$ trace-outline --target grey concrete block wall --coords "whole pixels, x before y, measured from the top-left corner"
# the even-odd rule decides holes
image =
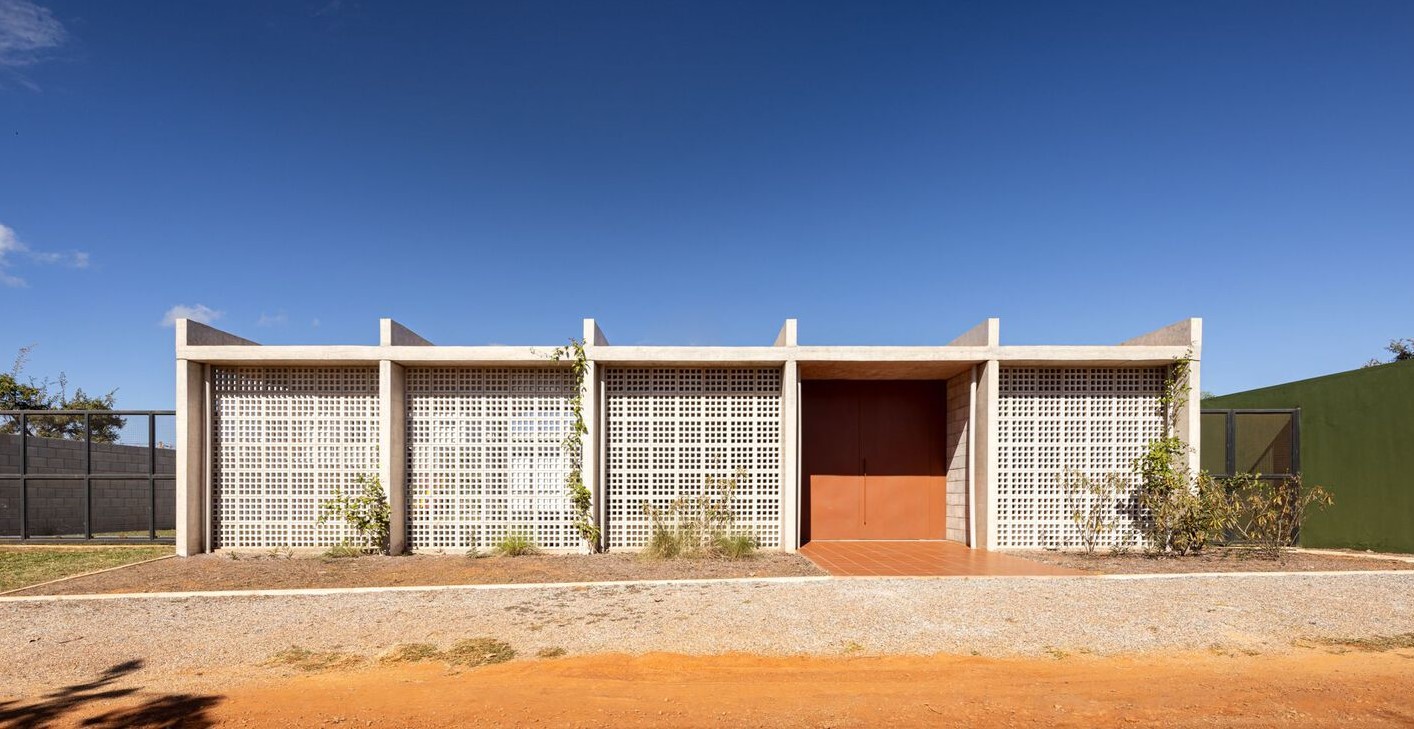
[[[946,539],[964,542],[969,542],[968,498],[969,476],[968,471],[971,406],[971,392],[972,372],[971,370],[948,379],[946,389],[946,432],[945,465],[947,470]]]
[[[93,533],[142,532],[149,528],[149,514],[154,496],[147,480],[150,454],[146,446],[93,443],[91,474],[132,474],[134,479],[94,479],[91,505]],[[30,480],[27,507],[30,536],[82,535],[84,528],[84,485],[82,479],[68,480]],[[84,474],[84,442],[32,437],[27,439],[27,467],[30,475]],[[0,434],[0,536],[17,536],[20,531],[20,480],[6,477],[20,475],[20,436]],[[156,454],[156,525],[159,530],[171,530],[174,526],[175,495],[174,491],[175,453],[172,448],[158,448]]]

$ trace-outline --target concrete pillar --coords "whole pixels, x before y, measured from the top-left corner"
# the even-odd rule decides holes
[[[380,360],[379,383],[380,408],[379,413],[380,431],[379,476],[389,502],[390,518],[389,554],[401,554],[407,550],[406,417],[406,374],[403,365],[389,360]]]
[[[1188,390],[1183,407],[1178,410],[1176,421],[1180,435],[1189,447],[1188,454],[1188,466],[1191,473],[1197,474],[1201,469],[1201,412],[1200,363],[1196,349],[1190,364],[1187,386]]]
[[[206,485],[205,480],[205,445],[206,441],[204,364],[185,360],[177,360],[176,375],[176,442],[175,446],[176,550],[179,556],[189,556],[205,551],[207,527],[205,516]]]
[[[998,360],[990,360],[977,365],[975,409],[973,416],[975,453],[973,487],[974,546],[994,550],[997,543],[995,529],[996,520],[997,462],[996,426],[998,417],[999,375],[1000,366]]]
[[[781,409],[781,546],[785,552],[796,552],[800,545],[800,516],[799,512],[800,496],[799,461],[799,376],[798,361],[789,360],[785,363],[782,384]]]
[[[600,477],[600,460],[602,433],[600,426],[600,400],[599,374],[600,368],[592,361],[587,361],[581,391],[583,414],[583,421],[588,431],[582,435],[581,447],[582,459],[582,470],[581,475],[584,485],[591,493],[591,515],[601,529],[599,545],[590,545],[591,548],[602,549],[607,542],[600,516],[603,512],[600,506],[604,497]]]

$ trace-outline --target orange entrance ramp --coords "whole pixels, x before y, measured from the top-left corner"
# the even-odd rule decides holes
[[[1090,574],[1082,571],[1054,566],[1002,553],[970,548],[960,543],[944,541],[830,541],[812,540],[800,549],[800,553],[833,576],[1072,576]]]

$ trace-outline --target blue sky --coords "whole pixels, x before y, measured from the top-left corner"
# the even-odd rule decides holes
[[[161,322],[175,305],[205,310],[217,326],[265,343],[374,343],[378,316],[393,316],[439,344],[560,343],[594,315],[615,343],[769,344],[783,317],[799,317],[805,344],[943,344],[985,316],[1001,316],[1004,343],[1112,343],[1191,315],[1206,318],[1204,389],[1227,392],[1357,367],[1414,326],[1414,2],[959,3],[535,3],[211,2],[133,3],[0,0],[0,356],[33,343],[32,375],[66,372],[76,386],[117,393],[124,407],[172,407],[172,331]]]

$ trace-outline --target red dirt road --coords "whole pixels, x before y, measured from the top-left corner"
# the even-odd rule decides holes
[[[456,672],[439,663],[368,667],[354,671],[271,678],[219,692],[221,698],[188,705],[205,707],[193,718],[220,726],[612,726],[621,727],[698,726],[1029,726],[1037,723],[1066,726],[1414,726],[1414,653],[1407,649],[1376,653],[1303,649],[1287,655],[1255,656],[1210,653],[1108,658],[1068,655],[1053,658],[1003,659],[962,657],[772,658],[753,656],[608,655],[525,661]],[[153,697],[150,691],[111,704],[87,707],[62,718],[77,726],[83,717],[105,713],[132,723],[146,717],[114,710]]]

